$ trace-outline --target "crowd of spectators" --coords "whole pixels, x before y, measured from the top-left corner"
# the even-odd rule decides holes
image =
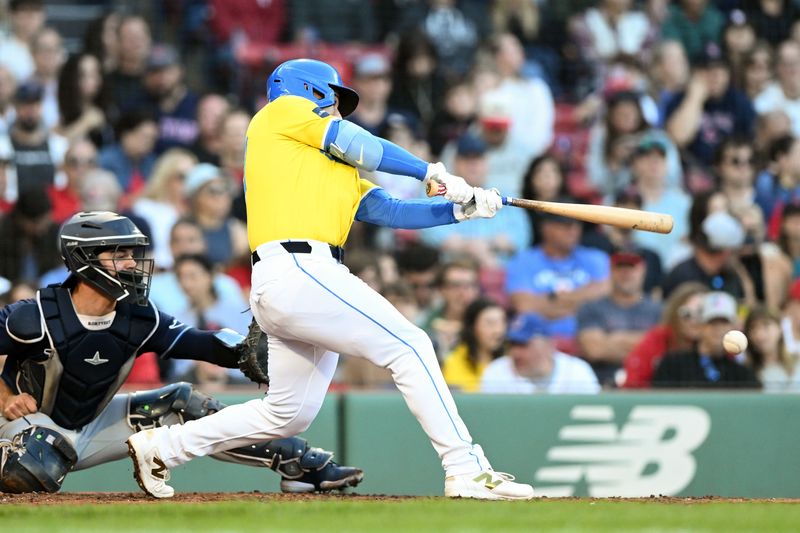
[[[250,266],[243,189],[244,136],[250,119],[265,103],[264,76],[286,58],[313,57],[335,64],[362,99],[351,120],[428,161],[440,161],[470,184],[536,200],[595,203],[667,213],[675,217],[674,231],[664,235],[586,224],[562,217],[506,207],[495,218],[418,231],[377,228],[355,222],[346,247],[345,264],[430,335],[450,386],[462,391],[591,393],[610,388],[734,387],[800,391],[800,56],[800,1],[788,0],[202,0],[175,2],[105,1],[106,13],[83,29],[84,39],[69,43],[41,0],[6,0],[0,35],[0,290],[4,304],[30,296],[36,287],[65,279],[55,237],[60,223],[79,210],[110,209],[128,215],[151,239],[156,268],[151,297],[158,307],[197,327],[246,330]],[[140,357],[130,380],[146,384],[182,378],[213,387],[240,381],[235,372],[192,364],[178,367],[149,355]],[[345,356],[335,382],[338,387],[383,387],[392,382],[384,371]],[[367,177],[400,199],[423,195],[416,180],[378,173]],[[721,339],[728,329],[743,329],[751,343],[743,354],[725,354]]]

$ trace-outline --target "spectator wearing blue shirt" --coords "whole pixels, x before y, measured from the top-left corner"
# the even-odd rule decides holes
[[[545,320],[553,335],[561,342],[560,346],[574,348],[574,338],[577,332],[576,321],[577,310],[583,303],[605,296],[610,291],[608,254],[600,250],[578,246],[581,235],[581,225],[576,220],[549,214],[542,219],[542,244],[521,252],[507,264],[506,290],[510,295],[513,308],[518,313],[528,313],[536,315]]]
[[[156,273],[152,279],[150,299],[156,304],[159,309],[171,315],[175,316],[190,305],[186,295],[179,285],[177,277],[173,270]],[[187,219],[181,219],[175,223],[170,232],[170,250],[174,259],[183,255],[207,255],[207,246],[202,229],[197,223]],[[215,272],[212,281],[214,290],[218,297],[226,301],[236,300],[235,306],[240,311],[247,308],[247,304],[240,287],[234,279],[221,272]]]
[[[121,117],[116,128],[117,143],[103,148],[99,155],[99,163],[101,167],[114,173],[125,193],[134,194],[142,189],[153,168],[156,157],[153,150],[157,138],[158,130],[153,118],[147,113],[138,111],[126,114]]]
[[[667,116],[666,129],[679,148],[686,148],[702,165],[711,166],[717,148],[723,139],[733,134],[746,137],[752,137],[755,123],[755,111],[752,103],[744,93],[732,87],[730,67],[718,46],[712,43],[707,46],[701,58],[695,63],[693,72],[686,90],[678,94],[667,105]]]
[[[446,253],[454,255],[468,255],[484,265],[493,265],[504,262],[516,252],[525,248],[531,240],[531,228],[524,211],[520,209],[503,209],[494,218],[473,221],[469,224],[454,224],[423,229],[421,235],[424,242],[441,249]],[[466,133],[457,140],[454,174],[461,176],[473,187],[485,187],[489,167],[486,156],[487,145],[480,137],[472,133]]]

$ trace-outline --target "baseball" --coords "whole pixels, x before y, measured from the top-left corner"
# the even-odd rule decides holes
[[[743,332],[736,330],[731,330],[726,333],[723,338],[723,348],[730,354],[737,354],[742,352],[748,347],[748,341]]]

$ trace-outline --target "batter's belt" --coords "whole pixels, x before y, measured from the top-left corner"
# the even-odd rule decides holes
[[[287,241],[279,243],[288,253],[297,254],[295,253],[305,254],[309,254],[313,251],[310,243],[305,241]],[[331,256],[339,263],[343,263],[344,259],[344,248],[337,246],[329,245]],[[253,251],[251,255],[251,264],[254,265],[261,260],[257,251]]]

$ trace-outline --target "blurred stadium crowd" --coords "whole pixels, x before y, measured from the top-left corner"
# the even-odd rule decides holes
[[[3,304],[30,297],[38,286],[61,281],[65,275],[56,244],[58,225],[78,210],[112,209],[130,216],[151,239],[157,270],[150,297],[159,308],[196,327],[248,329],[249,263],[242,184],[245,134],[250,117],[265,103],[264,78],[279,62],[296,57],[315,57],[335,65],[362,98],[352,120],[429,161],[440,161],[474,186],[496,187],[504,194],[542,200],[593,202],[670,213],[676,228],[667,236],[576,223],[571,220],[507,207],[496,218],[418,231],[379,229],[356,223],[346,248],[346,265],[431,335],[451,387],[464,391],[593,393],[604,388],[729,387],[800,390],[800,36],[799,0],[224,0],[64,1],[4,0],[0,46],[0,270]],[[237,382],[237,375],[201,362],[167,363],[151,355],[141,356],[129,381],[138,387],[181,378],[211,389]],[[365,362],[343,357],[335,387],[389,387],[389,375]],[[416,180],[378,174],[370,177],[397,198],[419,197],[423,191]],[[744,354],[724,355],[721,335],[740,327],[751,341]]]

